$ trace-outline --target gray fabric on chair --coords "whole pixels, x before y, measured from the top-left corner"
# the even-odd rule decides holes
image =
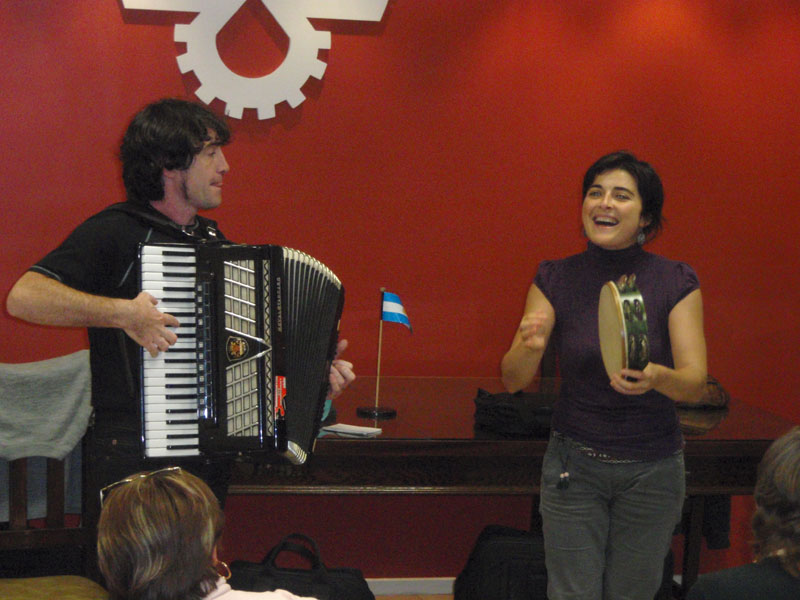
[[[47,360],[14,364],[0,364],[0,457],[9,460],[28,456],[41,456],[64,459],[79,442],[86,430],[91,412],[90,392],[91,384],[88,350],[82,350],[71,354]]]
[[[80,573],[86,573],[88,548],[93,542],[84,523],[76,527],[65,527],[64,510],[77,503],[80,512],[80,478],[76,486],[74,479],[80,472],[81,439],[86,431],[91,413],[89,352],[84,350],[61,357],[29,363],[0,364],[0,458],[18,461],[12,475],[18,480],[27,475],[28,500],[25,507],[14,505],[14,514],[10,515],[8,530],[0,530],[3,552],[10,553],[35,560],[44,551],[66,556],[73,550],[79,551]],[[51,598],[78,600],[106,600],[109,596],[97,583],[85,577],[70,575],[56,575],[64,566],[46,560],[47,576],[19,578],[12,567],[8,572],[15,577],[0,579],[0,599],[41,600]],[[46,514],[46,528],[33,528],[28,521],[41,511]],[[4,496],[7,515],[11,476],[7,477]],[[25,573],[26,563],[21,560],[19,574]],[[39,460],[52,459],[43,467]],[[65,492],[66,502],[58,496]]]

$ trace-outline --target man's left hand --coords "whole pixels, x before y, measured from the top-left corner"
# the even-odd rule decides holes
[[[338,358],[343,351],[347,348],[348,344],[346,338],[338,341],[335,358],[332,362],[329,378],[330,385],[328,397],[332,399],[336,398],[356,377],[354,372],[352,363]]]

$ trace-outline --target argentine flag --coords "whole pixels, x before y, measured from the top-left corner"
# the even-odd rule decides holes
[[[382,321],[396,322],[404,325],[412,331],[409,319],[398,295],[384,291],[382,299]]]

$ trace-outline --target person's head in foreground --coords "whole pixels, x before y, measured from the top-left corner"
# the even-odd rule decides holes
[[[99,566],[112,598],[116,600],[144,600],[148,599],[200,600],[215,588],[219,577],[217,567],[228,573],[227,566],[217,560],[216,547],[222,532],[224,517],[216,497],[203,481],[177,466],[150,472],[136,474],[101,490],[102,510],[98,526],[98,554]]]
[[[754,549],[757,561],[769,557],[777,557],[786,571],[795,577],[800,577],[800,427],[795,427],[786,434],[774,441],[766,452],[759,466],[758,477],[754,493],[756,508],[752,521],[754,537]]]

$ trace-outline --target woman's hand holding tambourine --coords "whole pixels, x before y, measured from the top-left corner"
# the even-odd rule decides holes
[[[648,363],[643,370],[623,369],[617,373],[612,374],[610,382],[611,387],[620,393],[628,395],[641,395],[655,388],[658,366],[652,363]]]

